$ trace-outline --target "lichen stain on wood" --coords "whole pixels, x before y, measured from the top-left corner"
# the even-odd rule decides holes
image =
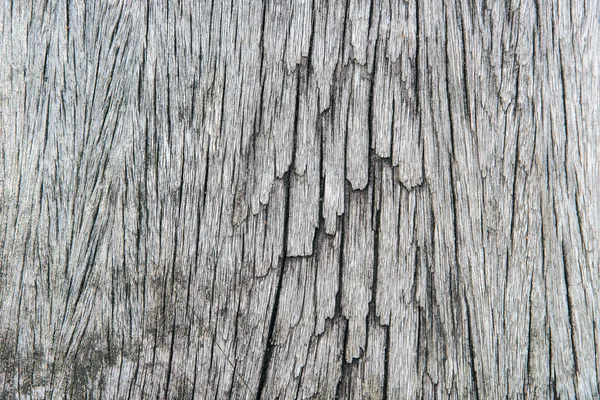
[[[600,356],[600,213],[599,136],[600,9],[596,1],[491,3],[482,1],[244,1],[238,2],[21,0],[0,5],[0,303],[0,398],[371,398],[593,398],[599,396]]]

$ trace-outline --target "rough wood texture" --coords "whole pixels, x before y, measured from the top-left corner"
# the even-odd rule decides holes
[[[154,398],[279,399],[550,398],[587,399],[599,396],[600,356],[600,170],[600,7],[598,0],[500,1],[467,0],[211,1],[4,0],[0,7],[0,398]]]

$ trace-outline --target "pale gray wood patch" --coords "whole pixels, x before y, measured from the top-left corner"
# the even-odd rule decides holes
[[[0,11],[0,398],[398,399],[407,398],[594,398],[600,396],[600,134],[600,8],[597,0],[491,2],[459,0],[221,1],[162,0],[153,1],[1,0]]]

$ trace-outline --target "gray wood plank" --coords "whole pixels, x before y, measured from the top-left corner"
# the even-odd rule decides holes
[[[198,2],[189,0],[124,1],[50,0],[0,1],[0,399],[82,398],[383,399],[424,398],[592,398],[600,396],[600,173],[598,159],[600,148],[600,8],[597,0],[484,2],[463,0]]]

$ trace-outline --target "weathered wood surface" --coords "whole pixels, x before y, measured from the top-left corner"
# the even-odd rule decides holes
[[[600,178],[597,155],[600,150],[600,8],[597,0],[503,1],[461,0],[281,1],[166,1],[4,0],[0,6],[0,398],[16,398],[323,398],[593,398],[599,395],[600,357]]]

